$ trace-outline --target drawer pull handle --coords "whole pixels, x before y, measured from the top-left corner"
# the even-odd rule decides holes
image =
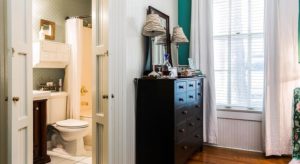
[[[198,105],[194,106],[197,108],[200,108],[200,106]]]
[[[201,84],[202,83],[198,82],[198,86],[201,86]]]
[[[183,102],[185,100],[183,98],[179,98],[179,101]]]
[[[195,135],[196,138],[200,138],[200,135],[198,134]]]
[[[192,99],[195,97],[191,95],[190,94],[189,98]]]
[[[193,87],[194,85],[193,84],[189,84],[189,87]]]
[[[182,114],[187,115],[188,113],[188,111],[186,110],[182,112]]]
[[[185,150],[188,150],[188,146],[183,146],[184,151]]]
[[[192,127],[196,126],[195,125],[195,123],[190,123],[189,125]]]
[[[202,119],[198,117],[197,120],[200,121]]]
[[[179,84],[179,89],[184,89],[184,86],[180,85]]]
[[[185,131],[185,129],[180,129],[179,132],[184,133]]]
[[[35,110],[38,111],[39,111],[39,107],[36,107]]]
[[[198,96],[201,96],[201,93],[199,91]]]

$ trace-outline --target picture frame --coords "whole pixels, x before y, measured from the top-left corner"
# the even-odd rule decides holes
[[[55,40],[55,31],[56,27],[55,22],[49,21],[50,20],[41,19],[40,22],[40,30],[43,31],[44,35],[45,33],[45,39],[48,40]]]

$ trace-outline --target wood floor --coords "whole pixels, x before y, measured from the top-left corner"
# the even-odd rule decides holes
[[[266,158],[262,153],[258,153],[242,151],[227,149],[212,147],[206,146],[203,148],[203,152],[199,152],[194,155],[194,157],[186,164],[287,164],[292,159],[289,157],[278,157]]]

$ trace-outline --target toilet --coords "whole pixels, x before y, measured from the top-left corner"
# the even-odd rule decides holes
[[[88,133],[88,129],[89,125],[87,121],[72,119],[66,119],[67,117],[67,112],[66,108],[67,104],[67,93],[65,92],[54,92],[56,93],[51,93],[51,95],[47,102],[47,124],[52,126],[56,128],[61,136],[61,138],[66,142],[62,145],[66,152],[72,155],[78,156],[79,155],[85,155],[85,151],[83,139]]]

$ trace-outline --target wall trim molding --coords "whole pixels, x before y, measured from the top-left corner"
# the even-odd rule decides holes
[[[204,145],[214,147],[227,149],[236,150],[244,151],[249,152],[262,153],[263,155],[264,152],[263,151],[253,150],[242,149],[240,148],[226,147],[214,144],[206,143],[204,143]]]
[[[238,120],[253,121],[262,122],[263,118],[261,117],[263,117],[261,112],[246,112],[234,111],[222,110],[218,110],[217,113],[217,117],[223,119],[229,119]]]
[[[6,6],[6,1],[4,0],[0,0],[0,37],[1,35],[0,39],[0,91],[1,89],[0,96],[0,114],[1,112],[0,119],[0,146],[1,144],[0,151],[0,163],[7,163],[7,136],[7,112],[7,108],[6,104],[4,100],[6,96],[6,92],[7,92],[5,85],[6,85],[5,76],[5,59],[6,61],[5,54],[5,42],[6,36],[5,32],[6,28]]]

